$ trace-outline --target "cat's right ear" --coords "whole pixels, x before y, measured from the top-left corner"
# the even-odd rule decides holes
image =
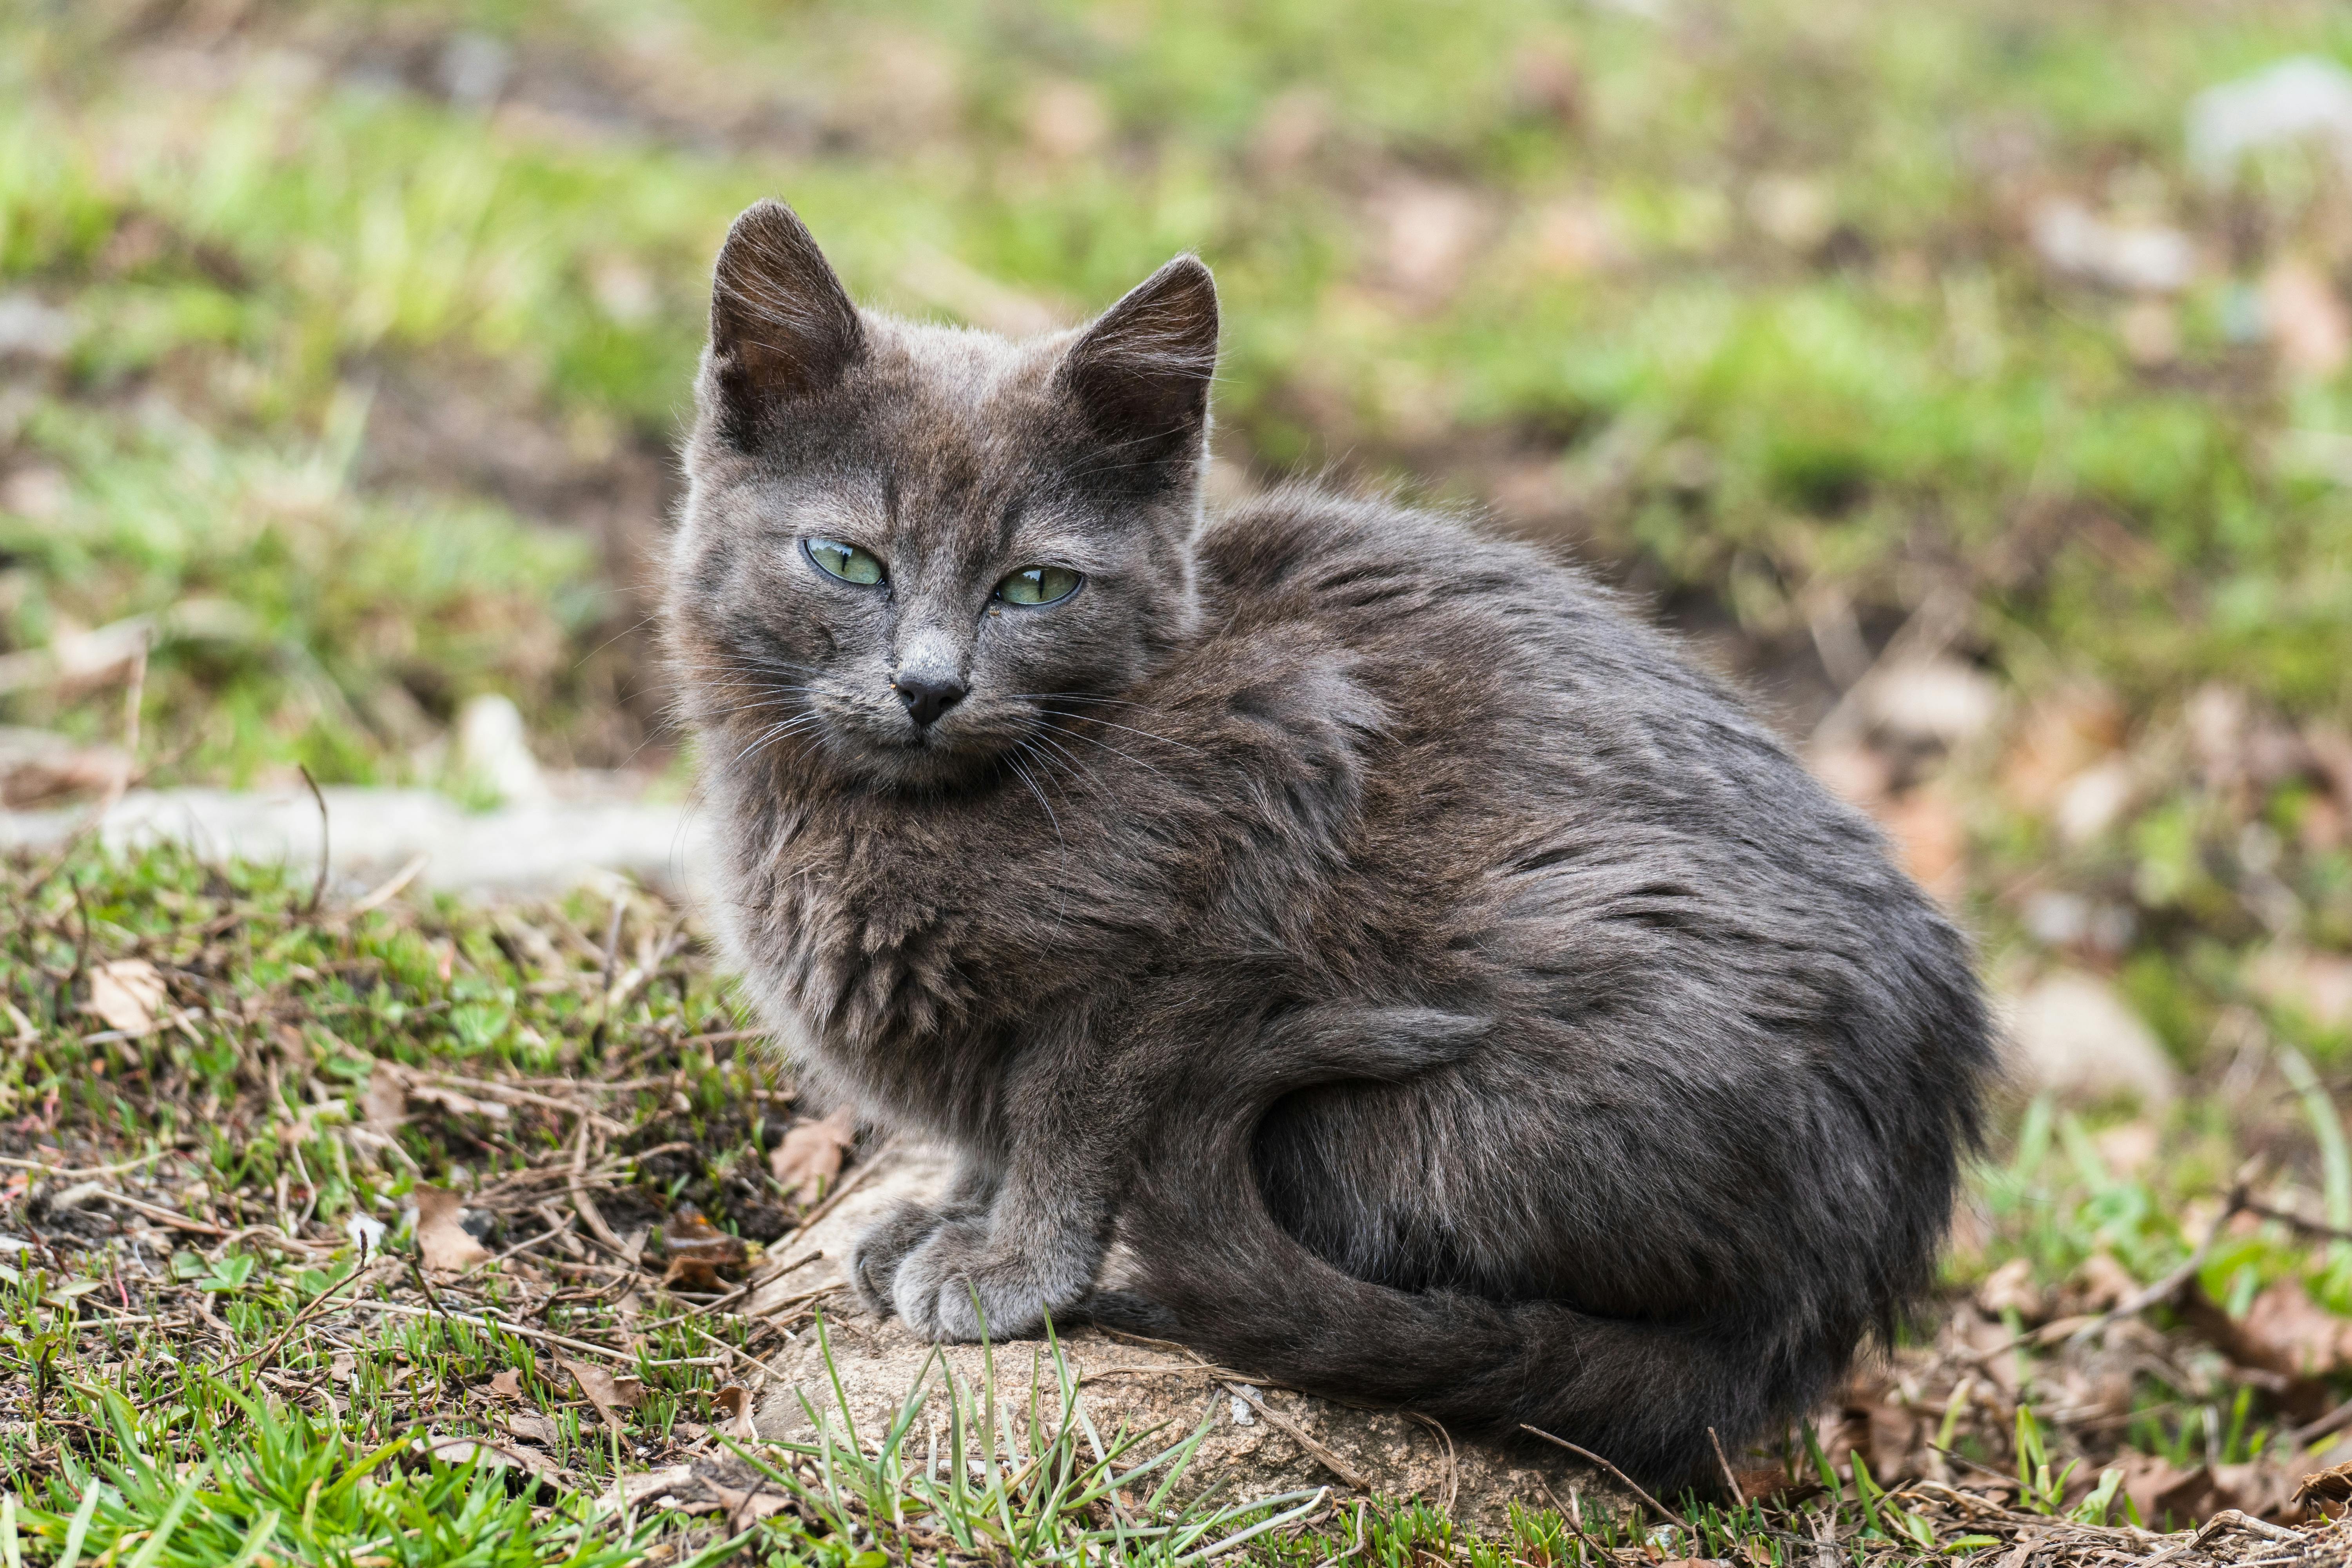
[[[768,198],[753,205],[736,218],[716,261],[711,308],[709,371],[721,428],[735,444],[746,447],[771,410],[828,391],[865,350],[864,331],[855,307],[804,224],[783,203]]]

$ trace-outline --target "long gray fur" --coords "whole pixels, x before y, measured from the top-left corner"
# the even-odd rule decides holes
[[[938,1338],[1020,1334],[1091,1312],[1305,1388],[1415,1408],[1470,1433],[1538,1425],[1660,1483],[1704,1472],[1712,1428],[1735,1444],[1815,1399],[1927,1283],[1992,1058],[1964,941],[1890,860],[1870,824],[1827,795],[1740,702],[1574,570],[1442,515],[1297,485],[1204,519],[1201,497],[1218,311],[1207,268],[1180,257],[1087,328],[1021,343],[856,310],[798,218],[771,201],[740,217],[720,257],[667,603],[667,642],[726,848],[716,918],[765,1018],[811,1084],[960,1155],[953,1193],[877,1225],[853,1262],[866,1301]],[[1042,561],[1085,574],[1073,598],[1038,609],[991,598],[1005,574]],[[799,549],[812,536],[856,543],[888,565],[885,586],[829,580]],[[928,730],[891,689],[913,671],[969,688]],[[1095,1291],[1114,1236],[1139,1259],[1131,1290]]]

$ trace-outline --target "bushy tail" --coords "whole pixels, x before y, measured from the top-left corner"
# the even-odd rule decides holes
[[[1160,1153],[1121,1214],[1121,1233],[1136,1258],[1137,1277],[1097,1298],[1093,1316],[1108,1325],[1174,1339],[1217,1362],[1342,1400],[1418,1410],[1465,1436],[1520,1436],[1523,1423],[1593,1450],[1646,1483],[1665,1488],[1717,1475],[1710,1427],[1729,1449],[1815,1397],[1841,1368],[1854,1336],[1792,1334],[1769,1303],[1745,1322],[1704,1330],[1599,1318],[1551,1301],[1501,1301],[1450,1291],[1404,1291],[1353,1279],[1308,1249],[1273,1219],[1249,1159],[1256,1115],[1267,1102],[1237,1083],[1156,1142]]]

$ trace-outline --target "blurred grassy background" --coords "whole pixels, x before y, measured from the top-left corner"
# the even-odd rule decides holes
[[[0,7],[0,720],[92,742],[120,735],[127,650],[147,645],[138,761],[152,782],[445,779],[451,719],[474,693],[512,696],[549,763],[659,773],[669,763],[644,622],[714,246],[738,207],[769,192],[793,199],[864,299],[1015,331],[1082,318],[1180,247],[1217,268],[1229,315],[1216,482],[1232,494],[1301,467],[1488,508],[1499,524],[1570,549],[1744,677],[1832,780],[1882,816],[1925,880],[1968,910],[2009,989],[2062,971],[2125,1003],[2174,1065],[2219,1071],[2252,1041],[2287,1041],[2334,1065],[2352,1037],[2352,390],[2346,381],[2352,174],[2323,138],[2192,171],[2185,126],[2199,92],[2300,53],[2352,60],[2352,13],[2317,0],[1725,4],[1695,0],[843,5],[527,0],[472,4],[12,3]]]

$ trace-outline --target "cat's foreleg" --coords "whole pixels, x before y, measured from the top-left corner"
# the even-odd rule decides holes
[[[1083,1026],[1073,1026],[1030,1052],[1010,1077],[1005,1107],[1009,1142],[1002,1181],[985,1210],[946,1219],[908,1251],[897,1272],[891,1297],[898,1311],[916,1332],[935,1340],[1017,1337],[1037,1331],[1049,1317],[1073,1316],[1092,1289],[1132,1158],[1137,1097],[1103,1068]]]

